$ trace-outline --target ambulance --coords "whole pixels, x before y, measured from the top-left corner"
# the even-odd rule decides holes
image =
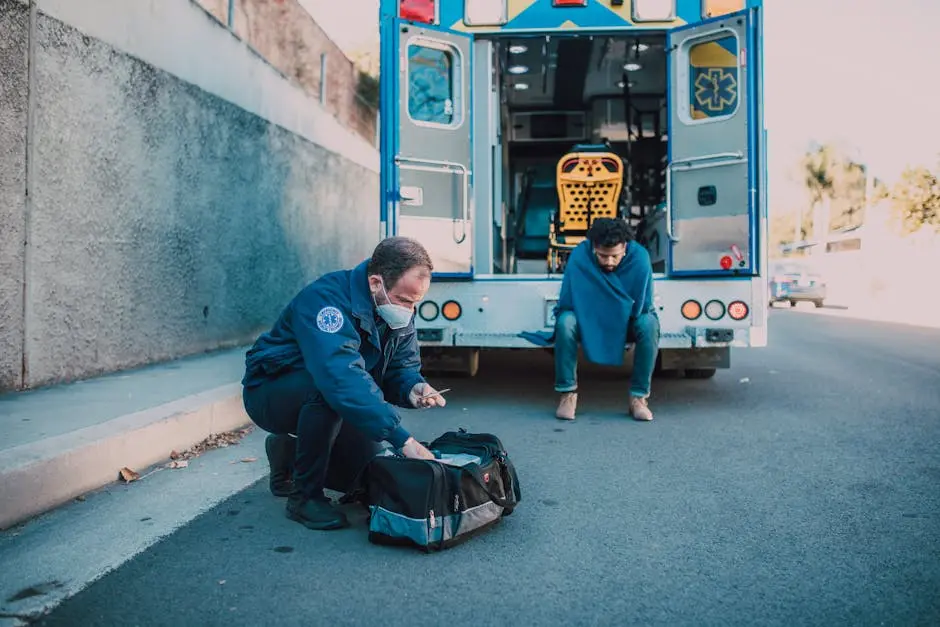
[[[730,366],[731,348],[765,347],[768,341],[767,228],[767,134],[763,123],[762,0],[380,0],[380,69],[381,236],[406,235],[423,242],[436,265],[430,289],[414,320],[427,368],[476,375],[481,349],[541,349],[522,334],[552,329],[566,256],[598,216],[618,216],[628,220],[653,261],[655,304],[662,330],[657,370],[705,379]]]

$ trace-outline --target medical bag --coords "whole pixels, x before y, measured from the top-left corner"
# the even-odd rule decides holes
[[[469,433],[461,429],[445,433],[430,443],[421,442],[435,454],[436,460],[409,459],[389,451],[372,459],[359,476],[352,500],[358,500],[369,509],[369,541],[375,544],[413,546],[431,552],[449,548],[498,523],[503,517],[511,514],[521,499],[518,477],[501,441],[493,434]]]

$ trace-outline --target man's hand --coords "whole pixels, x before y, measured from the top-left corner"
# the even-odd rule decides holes
[[[417,408],[425,408],[437,406],[442,407],[446,406],[446,401],[442,395],[438,394],[436,390],[427,383],[419,383],[414,386],[409,394],[409,399],[413,406]]]
[[[424,446],[412,437],[410,437],[404,444],[402,447],[402,453],[406,458],[431,460],[435,459],[434,455]]]

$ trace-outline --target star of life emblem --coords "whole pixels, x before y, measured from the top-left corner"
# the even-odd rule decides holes
[[[318,312],[316,320],[318,328],[322,331],[328,333],[336,333],[342,328],[344,320],[342,312],[335,307],[331,306],[325,306]]]

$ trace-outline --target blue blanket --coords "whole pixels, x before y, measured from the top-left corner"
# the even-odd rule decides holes
[[[629,241],[625,257],[613,272],[605,272],[598,263],[589,241],[585,240],[571,252],[566,266],[558,302],[555,309],[556,316],[565,311],[573,311],[577,320],[581,345],[587,360],[595,364],[615,366],[622,365],[629,320],[649,311],[653,305],[653,289],[652,270],[649,255],[643,246]],[[539,346],[551,346],[555,335],[554,331],[524,331],[520,336]]]

